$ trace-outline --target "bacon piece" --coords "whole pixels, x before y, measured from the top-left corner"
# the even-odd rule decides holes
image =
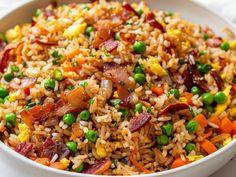
[[[21,79],[21,83],[19,84],[17,84],[13,79],[10,83],[9,86],[14,89],[24,89],[29,88],[35,84],[37,79],[32,77],[23,77],[25,78]]]
[[[41,153],[41,157],[46,157],[50,159],[52,159],[55,154],[57,154],[59,158],[60,159],[64,159],[62,158],[68,157],[68,156],[70,152],[69,150],[64,143],[60,142],[54,142],[51,138],[47,138],[44,143],[43,145],[43,149]]]
[[[219,90],[222,90],[224,86],[224,82],[220,75],[215,71],[211,71],[210,73],[211,75],[214,79]]]
[[[84,87],[77,87],[77,88],[69,92],[62,94],[61,99],[59,100],[55,103],[49,103],[42,105],[37,105],[33,107],[29,110],[27,111],[25,110],[20,113],[22,120],[30,127],[32,127],[32,123],[36,121],[40,121],[45,120],[48,118],[56,116],[62,116],[67,113],[70,112],[82,110],[88,106],[88,101],[89,97],[88,96],[85,92],[83,88]]]
[[[85,93],[84,88],[80,86],[69,92],[62,94],[61,98],[55,105],[55,115],[60,116],[62,116],[67,113],[70,112],[82,110],[82,109],[87,108],[88,104],[89,96]]]
[[[50,41],[46,42],[41,40],[42,39],[37,38],[33,40],[32,39],[32,43],[36,43],[42,45],[49,46],[53,46],[57,45],[57,42],[55,41]]]
[[[99,161],[94,164],[90,166],[86,169],[82,172],[84,173],[89,174],[101,175],[102,174],[109,169],[112,163],[111,160],[107,159],[101,161]]]
[[[136,39],[137,35],[132,33],[126,33],[120,32],[120,37],[122,41],[129,43],[134,43]]]
[[[108,40],[112,37],[111,33],[111,29],[110,28],[102,27],[100,29],[99,27],[97,31],[96,31],[93,43],[93,47],[96,48],[97,48],[104,42]]]
[[[106,47],[104,48],[108,51],[106,52],[111,52],[115,50],[118,46],[118,42],[117,41],[109,40],[105,42],[104,43],[103,47]]]
[[[42,105],[37,105],[31,108],[27,111],[25,110],[20,113],[21,117],[21,118],[27,126],[32,127],[32,123],[34,123],[36,121],[40,121],[45,120],[50,117],[54,115],[53,110],[54,112],[54,105],[53,103],[50,103]]]
[[[200,87],[199,88],[202,92],[206,92],[209,91],[208,84],[207,86],[207,81],[205,79],[200,73],[198,70],[196,65],[194,65],[193,61],[189,58],[188,57],[187,64],[187,68],[184,72],[183,74],[183,78],[185,86],[189,89],[193,87],[194,86]]]
[[[33,144],[28,142],[23,142],[19,144],[15,149],[15,151],[19,153],[24,156],[28,156],[26,155],[32,150],[33,146]]]
[[[129,129],[132,133],[137,131],[143,127],[150,121],[152,116],[150,116],[152,115],[146,112],[144,112],[140,114],[136,117],[130,120],[129,127]]]
[[[146,22],[148,23],[153,27],[160,30],[160,31],[164,33],[164,29],[162,25],[155,19],[155,17],[154,13],[151,12],[147,14],[146,17]]]
[[[171,104],[166,107],[162,110],[160,111],[159,115],[163,115],[169,113],[171,114],[181,110],[188,109],[189,107],[187,104],[183,103],[175,103]]]
[[[130,4],[126,4],[122,6],[124,10],[125,9],[127,11],[128,11],[134,14],[135,15],[140,17],[140,16],[133,8]]]
[[[15,49],[23,42],[17,42],[19,43],[10,44],[6,46],[4,50],[0,53],[0,72],[4,72],[4,70],[7,66],[8,63],[7,63],[10,58],[10,54],[11,50]]]
[[[217,48],[218,47],[220,46],[223,41],[221,37],[215,37],[208,39],[206,43],[207,43],[208,46]]]
[[[130,89],[134,88],[135,84],[131,81],[129,80],[129,76],[130,76],[126,68],[118,65],[119,64],[111,63],[106,63],[105,62],[103,72],[104,70],[104,76],[106,77],[116,84],[118,88],[118,94],[122,101],[128,98],[129,94],[128,88],[129,89]]]

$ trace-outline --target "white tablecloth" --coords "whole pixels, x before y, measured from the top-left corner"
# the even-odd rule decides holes
[[[220,13],[224,16],[236,23],[236,0],[193,0],[199,2],[215,10]],[[235,159],[230,161],[228,164],[211,176],[212,177],[235,177],[236,175],[236,157]],[[2,16],[16,7],[26,2],[31,1],[29,0],[0,0],[0,17],[2,17]],[[0,159],[0,168],[1,174],[0,172],[0,177],[15,177],[19,174],[15,174],[13,170],[9,167],[7,167],[4,163],[4,159]]]

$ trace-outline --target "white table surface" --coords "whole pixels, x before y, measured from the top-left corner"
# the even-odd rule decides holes
[[[236,23],[236,9],[235,11],[236,5],[236,0],[193,0],[204,4],[216,10],[223,15],[229,19]],[[212,175],[209,177],[236,177],[236,156],[234,159],[229,162],[229,163]],[[24,3],[30,1],[28,0],[0,0],[0,17],[2,16],[16,7]],[[12,169],[4,163],[4,159],[0,159],[0,177],[24,177],[19,174],[16,174],[13,169]],[[23,176],[26,177],[28,176]]]

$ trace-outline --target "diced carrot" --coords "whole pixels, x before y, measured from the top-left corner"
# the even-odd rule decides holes
[[[234,127],[233,123],[230,121],[232,120],[230,120],[226,117],[221,120],[220,128],[220,132],[225,133],[231,133],[233,131]]]
[[[150,171],[143,166],[142,164],[138,163],[139,162],[134,159],[132,154],[131,153],[128,157],[128,158],[132,163],[132,164],[138,168],[140,170],[145,173],[151,173],[151,171]]]
[[[201,142],[200,145],[204,151],[205,151],[209,154],[211,154],[217,150],[217,149],[213,143],[208,140],[205,140]]]
[[[21,64],[22,60],[22,57],[21,56],[17,56],[16,59],[17,64]]]
[[[36,157],[35,162],[39,163],[43,165],[49,166],[50,164],[50,160],[47,158],[37,158]]]
[[[62,170],[65,170],[66,168],[66,167],[63,163],[59,162],[53,162],[55,163],[51,163],[50,167]]]
[[[184,95],[187,101],[187,104],[192,105],[193,105],[192,98],[193,97],[192,93],[186,92],[184,92]]]
[[[70,140],[75,140],[80,137],[83,137],[83,132],[80,127],[80,125],[77,121],[77,123],[73,123],[72,126],[72,136],[71,134]]]
[[[175,159],[172,164],[171,166],[172,170],[173,168],[177,168],[188,164],[189,163],[190,163],[187,159],[186,161],[182,160],[179,156],[179,158]]]
[[[163,86],[161,84],[160,86],[156,85],[157,86],[153,86],[151,89],[152,93],[156,94],[158,96],[162,95],[164,92]]]
[[[202,137],[205,139],[209,138],[213,133],[213,132],[214,131],[210,130]]]
[[[79,48],[76,49],[72,51],[72,52],[67,55],[67,60],[71,60],[72,59],[81,52]]]
[[[195,118],[194,118],[198,123],[201,127],[205,128],[207,126],[208,122],[204,115],[202,114],[198,114],[200,115],[195,116]]]
[[[221,123],[219,118],[216,116],[211,116],[209,120],[209,121],[218,126],[220,126]]]

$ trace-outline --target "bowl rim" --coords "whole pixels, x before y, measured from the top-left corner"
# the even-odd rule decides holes
[[[55,174],[64,175],[70,177],[82,177],[80,176],[89,177],[101,176],[108,177],[112,177],[112,175],[99,175],[80,173],[69,171],[60,170],[47,166],[38,163],[21,155],[6,145],[1,141],[0,142],[0,149],[1,149],[12,157],[18,159],[18,160],[23,162],[28,165],[33,166],[37,168],[46,172],[50,172]],[[213,159],[234,147],[236,148],[236,138],[235,138],[228,144],[222,148],[211,154],[206,156],[205,157],[201,159],[188,164],[177,168],[171,169],[164,171],[147,174],[131,175],[135,177],[140,177],[141,175],[144,177],[155,177],[168,175],[183,171],[199,165],[212,159]],[[191,3],[195,6],[197,6],[209,12],[218,18],[221,19],[227,23],[235,33],[236,31],[236,25],[231,21],[222,15],[221,15],[215,10],[207,6],[205,6],[194,0],[193,1],[189,1],[189,3]],[[20,9],[22,9],[28,5],[36,3],[36,2],[40,0],[29,0],[29,2],[27,2],[21,5],[7,13],[2,17],[1,16],[0,21],[14,14],[14,12]],[[118,177],[124,177],[122,176],[115,176]],[[235,153],[236,155],[236,150]]]

